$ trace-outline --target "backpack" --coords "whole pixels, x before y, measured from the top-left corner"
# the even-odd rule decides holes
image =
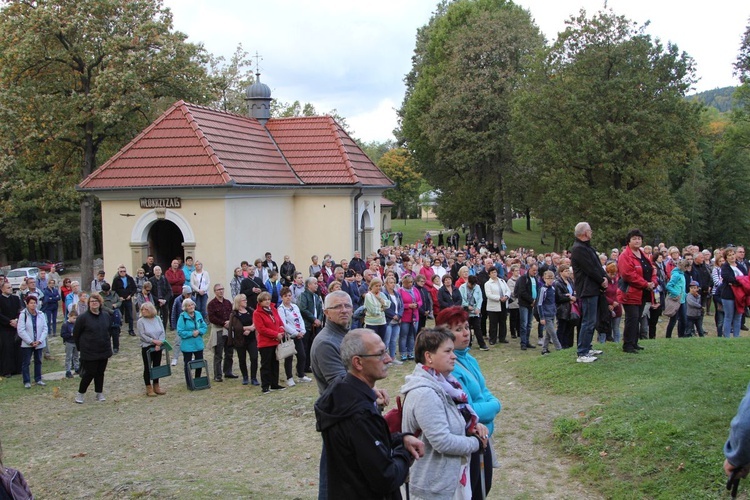
[[[10,468],[5,468],[5,470],[0,473],[0,485],[2,486],[2,490],[0,490],[0,498],[9,498],[15,500],[28,500],[33,499],[33,495],[25,479],[20,471]]]

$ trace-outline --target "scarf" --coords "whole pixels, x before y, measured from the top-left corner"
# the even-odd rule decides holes
[[[465,427],[467,434],[473,433],[476,425],[479,421],[477,414],[468,402],[468,398],[457,379],[451,373],[447,377],[437,372],[432,368],[425,365],[421,365],[422,369],[431,375],[434,379],[454,402],[465,421]]]

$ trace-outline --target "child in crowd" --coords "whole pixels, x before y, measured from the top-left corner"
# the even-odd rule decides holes
[[[689,293],[686,297],[687,311],[687,320],[685,332],[685,337],[692,337],[694,330],[697,330],[700,337],[705,337],[705,332],[702,326],[701,318],[704,312],[700,294],[700,286],[698,282],[694,280],[690,282]]]
[[[540,324],[544,329],[544,335],[541,355],[549,354],[549,346],[550,340],[554,345],[556,349],[561,351],[562,347],[558,339],[555,325],[556,311],[556,303],[554,285],[555,276],[553,271],[548,270],[543,273],[544,285],[540,288],[539,298],[537,302],[537,308],[540,320]]]
[[[74,325],[78,316],[78,311],[74,308],[69,313],[66,321],[61,328],[61,336],[65,346],[65,350],[66,354],[65,361],[66,378],[73,378],[72,370],[76,374],[80,374],[79,358],[79,354],[73,338],[73,331]]]

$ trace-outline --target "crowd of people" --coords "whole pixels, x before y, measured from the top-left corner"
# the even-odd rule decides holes
[[[320,476],[321,499],[357,494],[364,487],[395,496],[410,469],[412,498],[479,498],[491,488],[494,457],[490,438],[501,403],[487,388],[478,362],[468,350],[475,340],[479,351],[516,346],[525,351],[539,347],[542,355],[575,347],[577,363],[595,362],[602,351],[593,348],[593,341],[620,343],[624,352],[633,355],[643,349],[641,340],[655,338],[659,317],[667,316],[666,337],[671,338],[676,325],[678,337],[705,336],[704,319],[712,308],[719,337],[740,336],[750,295],[750,279],[743,246],[709,250],[690,245],[684,248],[644,245],[644,234],[636,228],[624,235],[625,246],[600,254],[591,244],[592,228],[584,221],[576,226],[571,251],[539,255],[532,249],[510,249],[474,239],[461,248],[423,243],[384,247],[363,259],[359,251],[348,261],[313,255],[305,273],[286,256],[279,267],[268,252],[252,264],[244,260],[224,284],[214,282],[199,260],[175,258],[165,273],[150,256],[133,278],[122,264],[111,284],[101,270],[85,292],[78,282],[51,275],[28,280],[17,294],[0,275],[0,375],[22,374],[23,386],[31,388],[30,366],[33,360],[35,385],[43,386],[42,365],[48,338],[57,335],[57,311],[61,307],[66,377],[82,377],[74,400],[81,404],[92,381],[98,401],[104,401],[104,376],[109,358],[119,353],[121,329],[140,340],[145,395],[153,398],[167,393],[151,372],[169,358],[162,354],[172,349],[171,363],[175,367],[181,355],[187,387],[201,372],[189,373],[191,360],[202,360],[206,346],[213,351],[213,381],[241,378],[243,385],[259,386],[263,395],[314,380],[321,394],[315,410],[324,443]],[[387,375],[387,367],[413,361],[416,366],[400,392],[405,396],[398,434],[385,434],[380,410],[391,403],[388,394],[374,386]],[[297,354],[279,359],[276,348],[287,339],[292,339]],[[388,454],[357,445],[375,436]],[[356,470],[369,462],[383,477]],[[336,471],[338,481],[328,481],[328,471]],[[235,352],[241,375],[233,372]],[[537,341],[531,338],[535,319]]]

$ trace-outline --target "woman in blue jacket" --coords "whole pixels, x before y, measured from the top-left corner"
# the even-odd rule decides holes
[[[677,323],[678,329],[678,337],[683,337],[685,333],[686,321],[687,318],[685,300],[686,302],[686,285],[684,272],[689,264],[687,260],[681,259],[672,270],[670,280],[666,286],[667,295],[673,297],[679,297],[680,303],[680,307],[677,313],[670,318],[666,332],[666,338],[671,338],[675,323]]]
[[[197,361],[203,359],[204,342],[203,337],[207,330],[207,325],[200,312],[196,310],[196,303],[191,299],[185,299],[182,303],[183,312],[179,316],[177,323],[177,329],[181,342],[180,347],[183,354],[183,359],[186,383],[190,389],[188,370],[188,364],[194,357]],[[202,370],[197,368],[195,375],[196,378],[201,376]]]
[[[471,336],[468,323],[469,315],[462,307],[453,306],[442,310],[436,318],[436,327],[446,327],[455,335],[454,352],[457,358],[452,375],[460,382],[461,386],[468,397],[468,402],[477,414],[479,421],[487,427],[491,436],[494,431],[494,419],[501,410],[502,406],[500,401],[487,388],[484,377],[476,360],[469,352],[469,343]],[[493,455],[492,446],[488,446],[484,451],[480,450],[471,454],[470,475],[472,490],[472,499],[482,498],[482,493],[480,467],[480,455],[484,453],[485,484],[484,489],[485,493],[489,493],[492,481],[493,461]]]

